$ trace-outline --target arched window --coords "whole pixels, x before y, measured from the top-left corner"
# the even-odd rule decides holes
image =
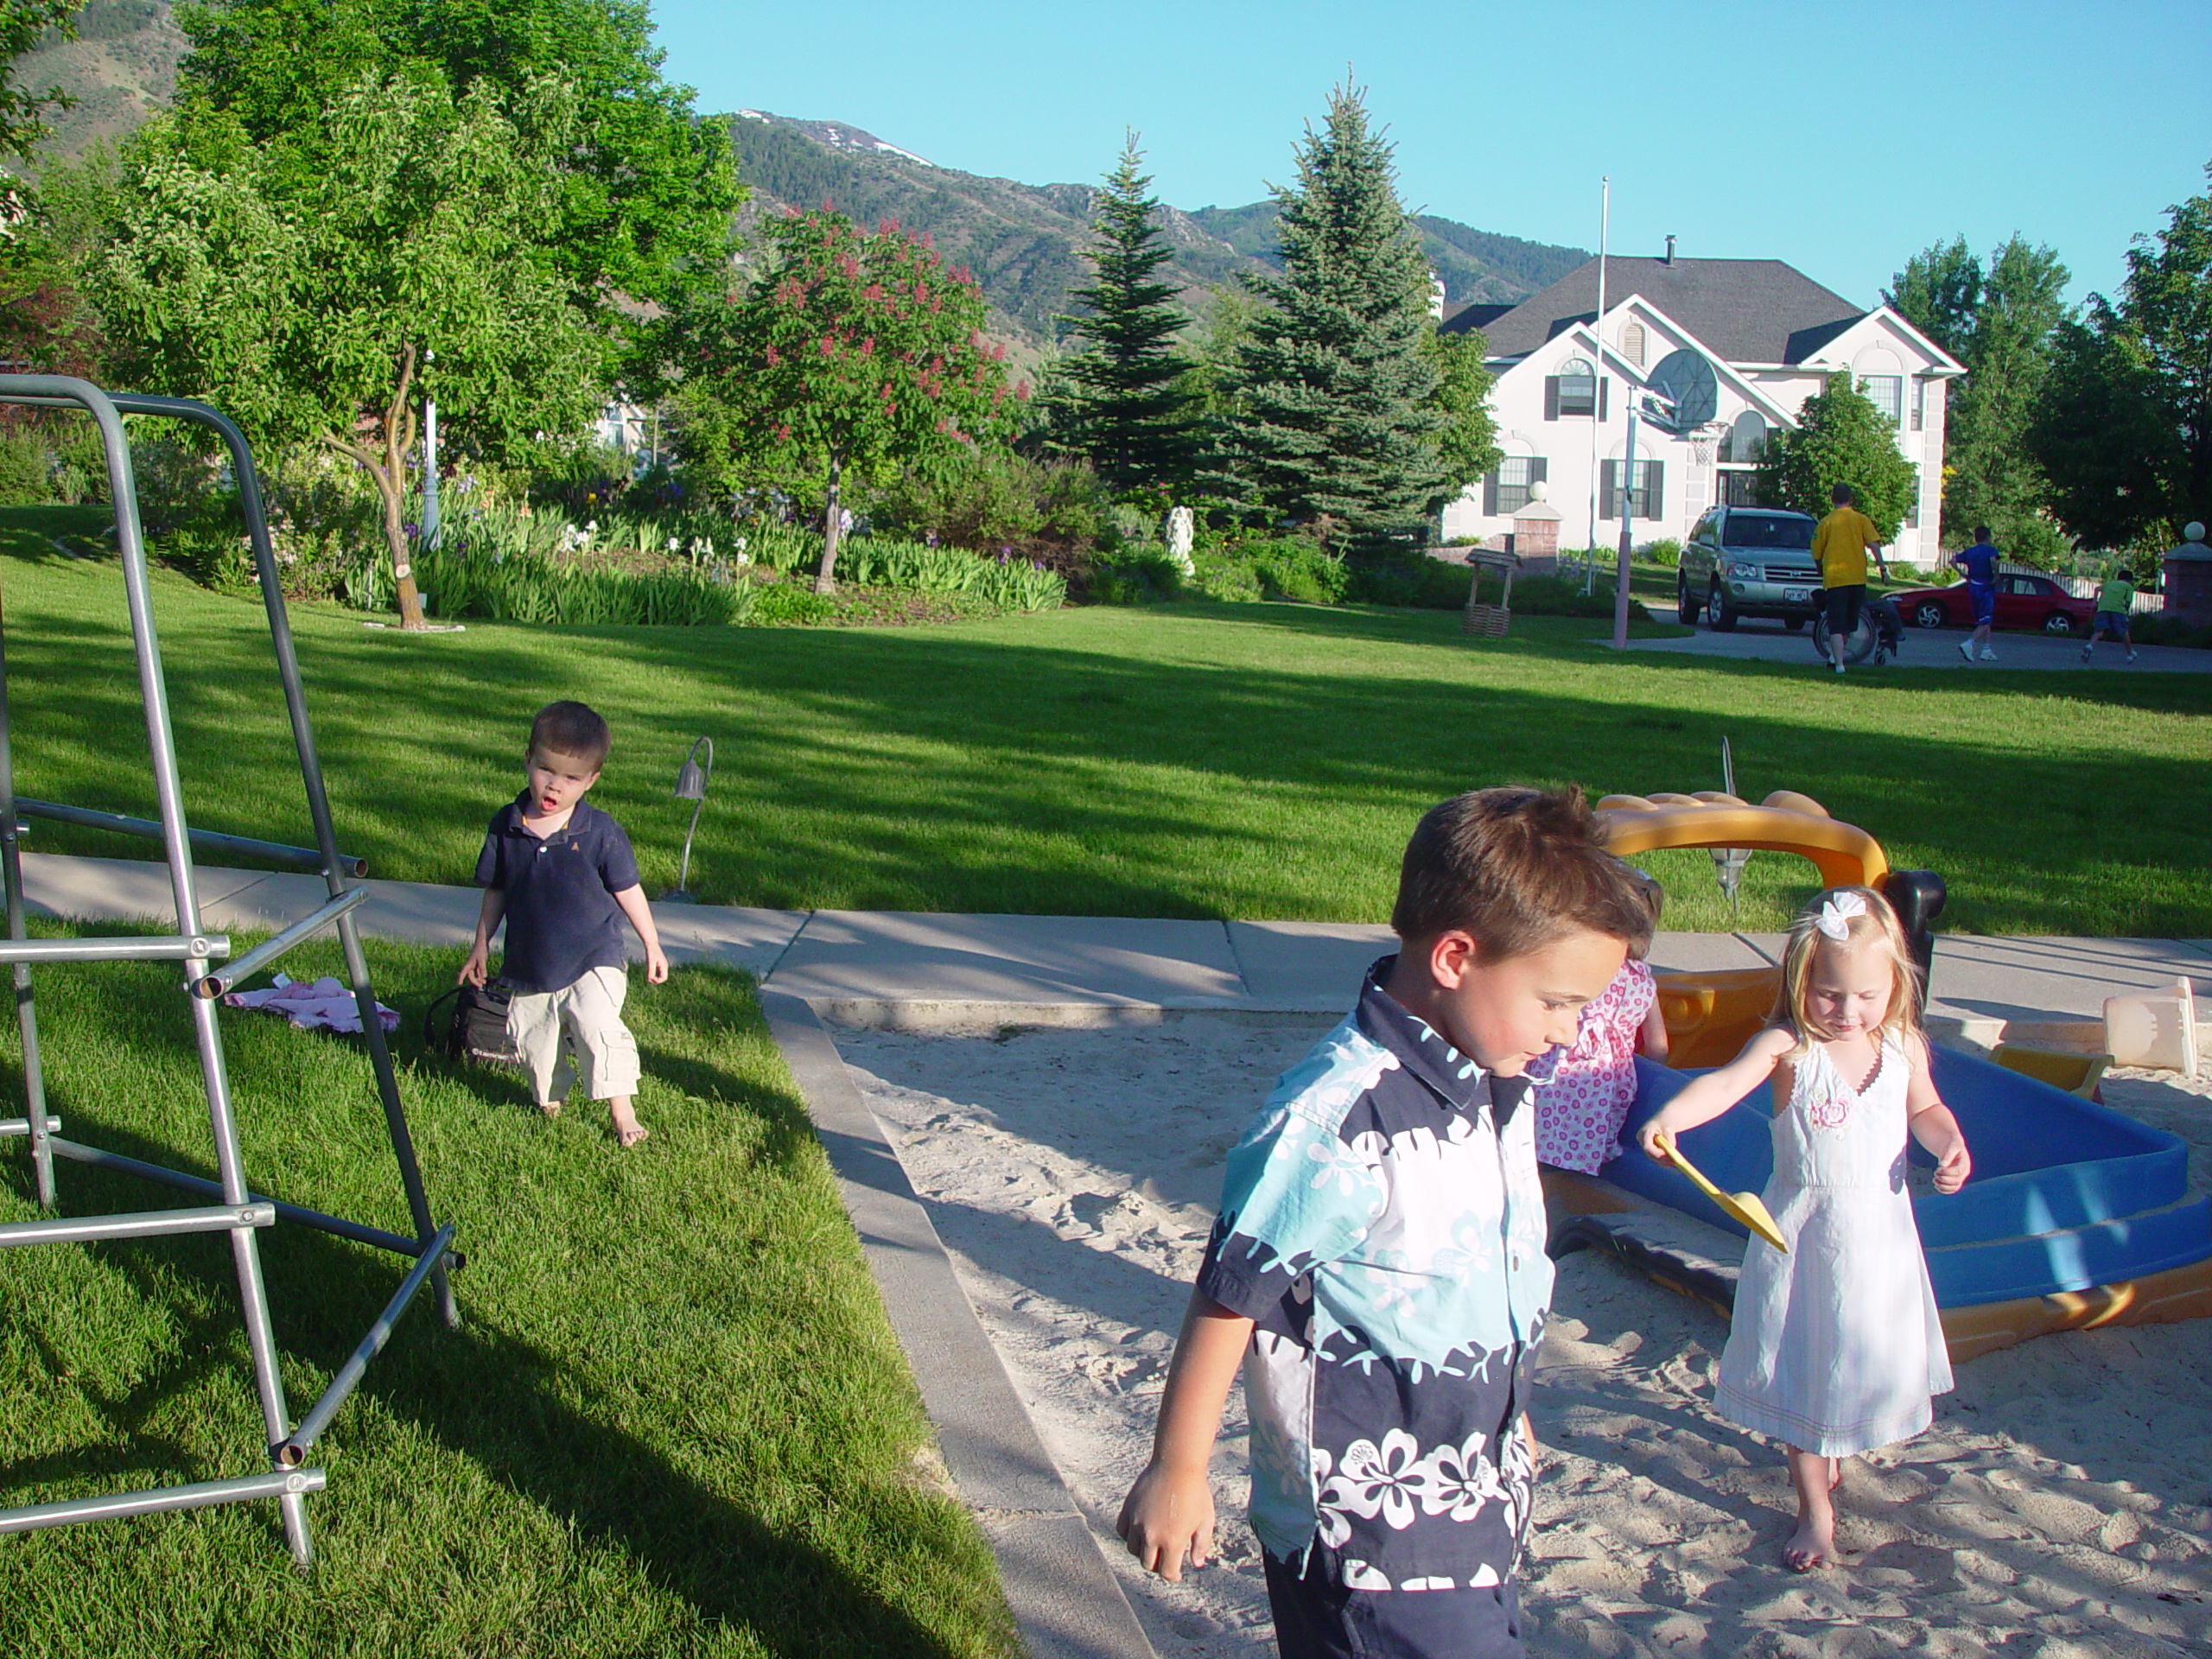
[[[1641,322],[1630,321],[1624,328],[1622,337],[1623,354],[1630,364],[1640,368],[1645,365],[1648,345],[1646,329]]]
[[[1722,463],[1751,464],[1761,460],[1767,438],[1768,426],[1763,416],[1756,410],[1745,410],[1738,416],[1721,443],[1717,459]]]
[[[1591,361],[1576,355],[1563,361],[1554,379],[1557,416],[1589,416],[1597,413],[1597,377]]]

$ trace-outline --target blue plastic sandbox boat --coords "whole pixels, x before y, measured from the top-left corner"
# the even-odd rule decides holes
[[[1915,1212],[1938,1306],[1947,1309],[2076,1292],[2139,1279],[2212,1259],[2212,1200],[2189,1190],[2186,1147],[2177,1137],[1984,1059],[1937,1047],[1932,1051],[1934,1080],[1966,1135],[1975,1166],[1968,1183],[1957,1195],[1918,1195]],[[1678,1172],[1651,1160],[1634,1147],[1635,1130],[1697,1072],[1673,1071],[1638,1058],[1639,1094],[1623,1139],[1630,1149],[1604,1166],[1603,1179],[1645,1199],[1675,1209],[1742,1237],[1746,1234]],[[1685,1154],[1723,1190],[1762,1192],[1771,1173],[1770,1096],[1763,1089],[1718,1119],[1679,1138]],[[1916,1144],[1910,1154],[1923,1167],[1931,1161]]]

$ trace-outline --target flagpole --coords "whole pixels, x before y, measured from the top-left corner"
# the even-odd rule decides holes
[[[1610,207],[1610,175],[1601,176],[1601,226],[1596,321],[1592,330],[1597,344],[1592,367],[1592,402],[1588,486],[1589,531],[1586,542],[1586,593],[1593,586],[1594,557],[1599,516],[1599,448],[1601,429],[1598,417],[1599,390],[1603,377],[1602,324],[1605,304]]]

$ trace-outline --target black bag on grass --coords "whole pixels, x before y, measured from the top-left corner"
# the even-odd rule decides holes
[[[507,1020],[511,991],[494,979],[481,988],[463,984],[435,1000],[424,1014],[423,1038],[426,1048],[445,1053],[454,1060],[513,1066],[521,1065],[521,1056],[508,1035]],[[442,1039],[437,1031],[436,1014],[449,1001],[454,1007]]]

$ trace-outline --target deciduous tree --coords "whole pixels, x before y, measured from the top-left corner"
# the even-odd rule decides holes
[[[43,117],[50,111],[67,107],[72,99],[56,87],[25,87],[16,79],[16,61],[35,48],[52,34],[73,36],[73,19],[86,0],[0,0],[0,158],[23,158],[48,131]]]
[[[2190,519],[2212,519],[2212,189],[2169,208],[2167,226],[2154,236],[2139,234],[2126,256],[2128,273],[2116,303],[2093,294],[2083,322],[2062,332],[2058,365],[2030,433],[2030,444],[2050,478],[2057,515],[2078,537],[2112,547],[2171,537]]]
[[[332,103],[365,77],[415,79],[434,72],[458,101],[483,88],[513,120],[526,121],[535,86],[550,77],[572,88],[574,108],[567,146],[537,155],[557,181],[530,234],[564,280],[569,302],[593,317],[611,344],[645,345],[634,301],[667,304],[687,282],[718,287],[734,211],[740,200],[725,119],[698,118],[690,90],[664,80],[645,0],[200,0],[176,10],[193,46],[181,69],[179,107],[228,113],[255,143],[315,128]],[[631,354],[628,367],[642,379],[650,367]]]
[[[1806,399],[1797,427],[1776,433],[1769,441],[1756,474],[1755,489],[1763,505],[1789,508],[1820,516],[1829,511],[1831,490],[1839,483],[1852,486],[1859,508],[1872,520],[1884,543],[1893,540],[1912,505],[1916,472],[1897,448],[1896,424],[1854,385],[1847,370],[1830,375],[1826,391]]]
[[[1440,376],[1434,404],[1444,419],[1437,435],[1437,451],[1445,471],[1443,500],[1497,466],[1502,453],[1496,442],[1496,425],[1488,401],[1494,378],[1486,368],[1487,340],[1478,330],[1453,334],[1431,333],[1430,344]]]
[[[873,232],[858,229],[839,213],[825,209],[770,220],[763,228],[766,267],[751,290],[694,304],[672,329],[693,419],[692,442],[721,448],[721,460],[766,471],[803,467],[825,484],[825,542],[816,589],[833,591],[843,485],[851,475],[894,465],[925,468],[978,442],[995,442],[1011,430],[1027,383],[1008,384],[1002,347],[984,340],[985,302],[974,279],[887,221]]]
[[[1308,130],[1297,154],[1298,185],[1277,190],[1284,276],[1255,283],[1269,304],[1253,318],[1234,379],[1239,416],[1230,430],[1229,474],[1255,505],[1301,519],[1340,522],[1357,543],[1376,543],[1419,535],[1432,504],[1446,487],[1446,470],[1438,456],[1440,369],[1432,346],[1428,265],[1395,191],[1391,146],[1370,127],[1362,93],[1348,85],[1334,89],[1323,130]]]
[[[405,531],[405,498],[422,387],[432,388],[448,422],[487,449],[581,424],[595,400],[604,342],[566,296],[566,283],[543,246],[541,226],[558,208],[558,157],[576,142],[575,99],[558,82],[535,82],[511,120],[488,86],[455,100],[437,76],[382,79],[372,74],[340,92],[314,126],[256,145],[228,115],[202,109],[156,120],[131,143],[121,182],[110,245],[88,274],[120,374],[135,385],[215,402],[259,444],[315,442],[359,461],[378,486],[404,626],[423,626]]]
[[[1968,374],[1952,391],[1945,437],[1944,522],[1958,535],[1981,523],[1993,527],[1999,545],[2024,551],[2056,539],[2044,516],[2050,490],[2025,440],[2050,365],[2055,331],[2069,313],[2063,296],[2070,275],[2050,247],[2033,247],[2016,234],[1980,264],[1960,238],[1914,256],[1885,298],[1966,367]]]

